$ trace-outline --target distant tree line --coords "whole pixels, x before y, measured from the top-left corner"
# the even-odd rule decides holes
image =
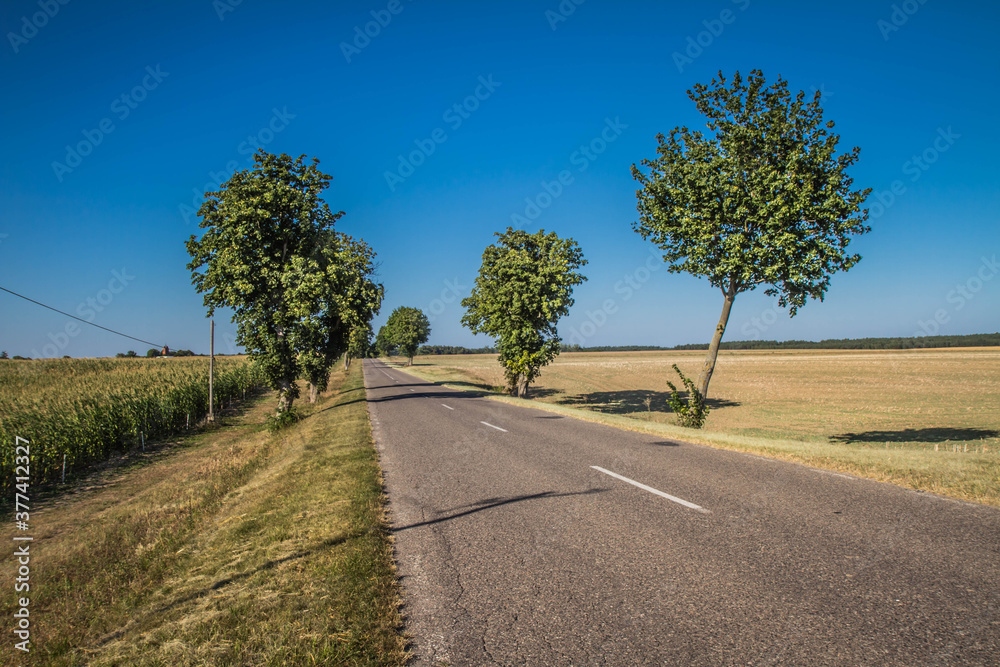
[[[862,349],[883,350],[928,348],[977,347],[1000,346],[1000,332],[990,334],[948,335],[913,337],[841,339],[828,339],[817,341],[791,340],[787,341],[759,340],[721,342],[721,350],[832,349]],[[630,352],[653,351],[698,351],[708,349],[709,343],[696,344],[686,344],[669,347],[650,345],[593,346],[583,347],[577,344],[560,346],[560,352]],[[417,354],[430,355],[474,354],[494,354],[498,351],[494,347],[469,348],[461,346],[422,345]]]
[[[602,346],[582,347],[577,344],[568,345],[564,344],[560,347],[562,352],[610,352],[633,351],[658,351],[676,349],[667,347],[655,346],[630,345],[618,346]],[[707,349],[707,344],[697,349]]]
[[[852,339],[827,339],[819,341],[805,341],[801,340],[779,341],[760,340],[723,342],[720,349],[730,350],[801,349],[865,349],[876,350],[965,347],[985,347],[1000,346],[1000,332],[991,334],[949,335],[914,337],[866,338]],[[680,351],[685,350],[708,350],[708,344],[687,344],[668,348],[658,348],[652,347],[640,348],[646,350],[667,349]],[[585,348],[580,351],[610,351],[611,348]],[[624,348],[614,348],[616,352],[632,348]]]
[[[165,356],[160,349],[150,348],[145,355],[146,358],[156,358],[162,356],[182,357],[191,356],[206,356],[204,355],[195,355],[194,351],[181,349],[169,351]],[[140,356],[133,350],[128,350],[130,351],[116,353],[115,358],[134,358]],[[215,356],[222,356],[224,355],[218,354]]]
[[[461,346],[435,345],[422,345],[418,351],[418,355],[444,355],[467,354],[496,354],[498,350],[494,347],[468,348]]]

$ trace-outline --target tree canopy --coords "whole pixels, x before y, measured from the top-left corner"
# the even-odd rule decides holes
[[[575,270],[587,263],[574,239],[561,239],[554,233],[546,234],[543,229],[533,234],[508,227],[496,243],[487,247],[482,256],[482,264],[471,295],[461,302],[466,311],[461,322],[475,333],[484,333],[496,339],[500,363],[504,368],[508,391],[513,395],[526,396],[529,384],[538,377],[541,368],[549,363],[559,353],[561,341],[556,330],[557,321],[567,314],[573,303],[572,289],[587,279]]]
[[[852,237],[868,232],[868,211],[860,209],[871,190],[852,190],[853,180],[846,172],[858,159],[860,148],[837,154],[840,136],[832,132],[833,121],[824,122],[819,91],[809,101],[802,90],[793,96],[783,78],[768,87],[762,72],[754,69],[745,80],[738,72],[728,81],[722,73],[708,85],[698,83],[687,94],[706,118],[709,134],[676,126],[667,136],[657,135],[657,158],[642,161],[647,173],[632,165],[632,174],[642,187],[637,192],[639,219],[632,228],[661,249],[669,270],[706,278],[724,294],[724,307],[698,384],[705,396],[735,295],[763,285],[793,317],[809,298],[823,300],[833,273],[850,269],[862,258],[846,250]]]
[[[237,341],[261,369],[271,387],[279,391],[279,412],[287,411],[298,394],[296,380],[303,372],[314,386],[323,385],[334,359],[346,350],[351,329],[379,310],[383,288],[372,281],[374,252],[362,242],[334,231],[334,225],[344,212],[333,213],[320,196],[332,178],[319,170],[317,158],[306,164],[303,156],[273,155],[261,150],[254,157],[254,168],[237,172],[215,192],[208,192],[199,213],[204,234],[200,240],[193,236],[187,241],[193,285],[202,294],[210,315],[219,307],[232,308],[237,326]]]
[[[380,352],[387,354],[395,350],[399,350],[408,357],[408,364],[412,364],[412,360],[420,345],[424,343],[429,339],[430,331],[430,323],[425,314],[418,308],[400,306],[396,308],[390,315],[387,321],[380,330],[376,340],[376,346]]]

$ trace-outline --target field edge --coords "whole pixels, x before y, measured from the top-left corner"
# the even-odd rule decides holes
[[[1000,488],[996,484],[983,486],[975,479],[966,482],[958,472],[952,479],[931,473],[933,467],[940,465],[943,457],[958,457],[959,469],[963,465],[996,466],[997,454],[968,454],[941,452],[903,451],[896,449],[853,448],[849,445],[831,443],[822,445],[823,454],[812,453],[821,447],[817,443],[785,439],[774,439],[700,431],[669,424],[643,421],[619,415],[596,413],[586,409],[555,404],[539,400],[523,399],[484,390],[483,396],[491,400],[568,416],[625,430],[667,437],[675,441],[733,451],[800,464],[820,470],[847,474],[870,480],[891,484],[916,491],[933,493],[948,499],[987,505],[1000,508]],[[429,382],[458,391],[468,391],[468,387],[449,381],[436,379],[411,366],[393,364],[397,369]]]

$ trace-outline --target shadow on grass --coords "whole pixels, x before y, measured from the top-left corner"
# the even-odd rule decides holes
[[[597,392],[585,393],[566,397],[556,402],[564,405],[581,406],[594,411],[610,414],[623,414],[648,411],[653,412],[672,412],[668,402],[671,392],[660,392],[649,390],[622,390],[620,391]],[[740,406],[738,402],[725,399],[710,398],[705,401],[710,410],[728,407]],[[686,392],[681,392],[681,397],[686,399]]]
[[[340,392],[336,397],[337,399],[334,403],[326,407],[313,411],[308,414],[301,417],[300,421],[303,421],[325,412],[355,403],[367,401],[366,394],[364,385],[352,389]],[[350,400],[340,400],[355,393],[359,394]],[[305,405],[313,405],[306,402]]]
[[[933,427],[932,428],[877,431],[869,431],[857,433],[848,433],[830,436],[830,443],[845,444],[899,442],[920,442],[924,443],[961,442],[977,441],[986,438],[1000,437],[1000,431],[993,429],[963,428]]]
[[[364,535],[365,531],[356,531],[334,538],[329,538],[320,542],[309,548],[291,554],[285,557],[268,561],[258,567],[248,571],[235,574],[217,581],[205,588],[189,594],[170,603],[154,609],[152,613],[157,614],[163,613],[186,603],[203,597],[226,586],[251,577],[256,574],[270,570],[281,564],[306,557],[332,548]],[[118,637],[114,634],[103,639],[104,643]],[[119,635],[124,632],[120,630]]]
[[[559,493],[548,491],[535,494],[502,498],[490,498],[457,508],[455,513],[432,519],[392,529],[393,533],[400,532],[408,529],[441,523],[486,510],[514,503],[540,499],[582,495],[590,495],[604,492],[608,489],[595,488],[584,491]]]

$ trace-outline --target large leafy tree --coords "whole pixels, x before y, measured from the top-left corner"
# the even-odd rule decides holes
[[[196,289],[203,294],[210,316],[217,307],[233,308],[233,321],[238,324],[236,342],[244,347],[279,396],[278,413],[289,410],[298,394],[296,381],[302,370],[303,350],[328,352],[329,331],[337,326],[338,313],[317,304],[333,304],[331,268],[339,245],[332,228],[343,212],[333,213],[320,196],[332,178],[319,170],[317,158],[306,164],[303,156],[273,155],[261,150],[254,157],[254,168],[236,172],[217,192],[208,192],[199,212],[203,234],[200,240],[192,235],[185,245],[192,259],[188,266]]]
[[[408,365],[412,364],[412,360],[420,345],[428,341],[430,333],[430,323],[425,314],[418,308],[400,306],[393,311],[379,333],[377,344],[383,352],[388,353],[394,350],[398,350],[404,353],[408,358]]]
[[[859,148],[838,154],[839,135],[832,132],[833,121],[824,122],[819,91],[810,101],[802,91],[792,96],[783,78],[767,87],[763,73],[754,69],[745,80],[737,73],[728,81],[721,72],[709,85],[697,84],[687,93],[707,120],[708,135],[683,127],[673,128],[667,137],[658,134],[657,158],[641,161],[646,173],[632,165],[632,175],[642,186],[637,192],[639,219],[632,227],[645,239],[651,240],[661,249],[669,270],[704,277],[724,295],[723,309],[698,381],[698,390],[706,397],[723,336],[736,295],[763,285],[793,317],[809,298],[823,299],[833,273],[850,269],[862,258],[846,250],[851,237],[868,232],[868,211],[861,208],[871,189],[855,190],[846,170],[858,160]]]
[[[575,270],[587,263],[574,239],[561,239],[554,233],[546,234],[543,229],[533,234],[508,227],[496,243],[487,247],[482,255],[482,264],[471,295],[461,302],[466,311],[461,322],[475,333],[484,333],[495,338],[500,362],[504,369],[508,393],[522,397],[527,395],[529,385],[559,352],[560,342],[556,327],[558,320],[567,314],[573,303],[572,289],[587,279]]]

